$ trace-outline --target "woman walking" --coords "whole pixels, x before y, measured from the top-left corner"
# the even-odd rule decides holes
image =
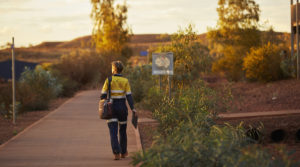
[[[127,127],[127,122],[128,110],[126,104],[126,98],[132,111],[136,114],[136,110],[134,109],[133,100],[129,83],[127,78],[123,77],[121,73],[123,69],[123,64],[119,61],[113,61],[112,64],[112,72],[113,76],[111,78],[111,98],[113,101],[113,117],[107,121],[109,129],[112,151],[114,155],[114,160],[119,160],[120,158],[124,158],[128,156],[127,145],[127,135],[126,131]],[[108,80],[107,78],[103,86],[101,95],[101,99],[106,99],[108,92]],[[118,137],[118,127],[119,129],[119,140]]]

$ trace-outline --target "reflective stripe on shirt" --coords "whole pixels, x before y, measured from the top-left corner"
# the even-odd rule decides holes
[[[124,93],[124,90],[111,90],[111,93]]]

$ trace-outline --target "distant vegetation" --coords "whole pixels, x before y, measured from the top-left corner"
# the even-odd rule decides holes
[[[259,31],[259,24],[260,12],[259,5],[253,0],[243,0],[239,1],[229,0],[220,0],[218,6],[217,11],[219,15],[219,19],[216,27],[209,30],[208,35],[210,52],[215,59],[212,69],[215,72],[224,74],[230,80],[236,81],[248,79],[256,81],[268,81],[282,79],[285,77],[279,73],[288,70],[281,69],[280,64],[283,59],[277,56],[281,52],[285,53],[284,57],[291,59],[288,53],[289,49],[285,42],[271,28],[266,32]],[[273,44],[267,46],[274,48],[281,48],[271,53],[259,52],[261,59],[255,59],[253,53],[256,49],[265,48],[268,43]],[[258,69],[248,67],[252,56],[251,64],[260,64],[260,61],[268,61],[263,65],[272,64],[270,68],[259,66]],[[272,68],[276,69],[276,74],[271,77],[269,76],[265,78],[261,76],[272,71]],[[260,73],[253,75],[249,73]],[[290,77],[292,74],[288,74]],[[245,75],[245,70],[247,71]],[[245,60],[246,55],[247,59]]]

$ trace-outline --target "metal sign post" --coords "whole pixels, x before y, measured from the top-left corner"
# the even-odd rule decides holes
[[[15,48],[14,40],[14,36],[12,39],[12,46],[11,44],[12,52],[12,92],[13,96],[12,101],[13,105],[12,103],[13,111],[13,124],[17,123],[16,122],[16,99],[15,94],[16,96],[15,79],[15,59],[14,46]]]
[[[159,80],[160,92],[162,92],[162,77],[163,76],[159,75]]]
[[[152,75],[159,75],[160,77],[160,91],[161,89],[161,76],[164,75],[168,75],[169,89],[169,98],[171,98],[171,75],[173,75],[173,53],[171,52],[168,52],[164,53],[153,53],[152,56]]]
[[[292,22],[291,26],[291,52],[293,60],[295,58],[296,58],[296,62],[297,66],[295,72],[296,70],[296,76],[299,81],[300,79],[300,59],[299,38],[299,18],[300,15],[299,10],[299,0],[296,0],[296,1],[295,5],[293,0],[291,0],[291,18]],[[296,57],[292,54],[295,52],[294,49],[294,34],[296,34],[296,49],[297,47]]]
[[[299,48],[299,18],[298,14],[299,14],[298,12],[299,8],[298,3],[299,5],[299,0],[297,0],[296,9],[296,31],[297,37],[296,35],[297,41],[297,79],[300,79],[300,69],[299,64],[300,66],[299,55],[300,55]]]
[[[169,86],[169,97],[171,100],[171,76],[170,74],[168,78]]]
[[[293,19],[291,19],[291,59],[295,58],[294,57],[294,32],[293,23]],[[294,2],[292,1],[294,0],[291,0],[290,4],[291,2],[291,18],[295,17],[294,16],[293,14],[294,14],[292,11],[292,6]]]

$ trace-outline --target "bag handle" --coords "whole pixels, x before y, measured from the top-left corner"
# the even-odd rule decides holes
[[[108,77],[108,99],[111,99],[111,85],[112,77]]]

